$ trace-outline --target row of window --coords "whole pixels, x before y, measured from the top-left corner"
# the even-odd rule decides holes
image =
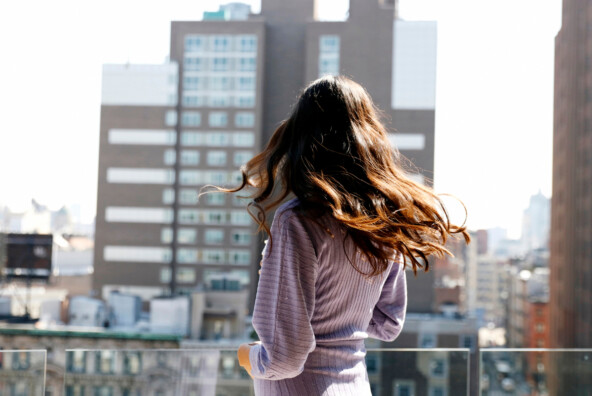
[[[205,229],[203,241],[207,244],[221,244],[224,242],[226,231],[223,229]],[[197,243],[197,230],[190,228],[179,228],[177,232],[177,242],[180,244],[193,244]],[[230,237],[232,244],[239,245],[249,245],[251,241],[251,237],[252,233],[250,231],[246,230],[235,229],[230,232]],[[173,232],[172,228],[163,228],[161,231],[161,242],[167,244],[172,243],[173,236]]]
[[[106,181],[110,183],[127,184],[159,184],[170,185],[174,183],[175,179],[175,172],[171,169],[149,168],[108,168]],[[216,185],[239,184],[242,180],[242,174],[238,171],[231,172],[227,171],[191,170],[181,170],[179,173],[179,181],[181,185],[188,186],[211,185]]]
[[[196,111],[186,111],[182,113],[181,126],[198,127],[202,125],[202,120],[201,113]],[[224,127],[228,126],[228,113],[223,111],[211,112],[208,115],[208,125],[211,127]],[[234,123],[236,127],[253,127],[255,123],[255,114],[251,112],[237,112],[234,117]],[[177,122],[177,112],[172,110],[167,112],[165,119],[165,124],[168,126],[175,126]]]
[[[228,163],[227,158],[229,153],[227,151],[219,150],[211,150],[206,152],[206,164],[209,166],[224,166]],[[200,164],[200,152],[197,150],[181,150],[181,165],[188,166],[196,166]],[[244,150],[233,152],[233,165],[239,167],[249,161],[253,156],[253,151]],[[176,151],[173,149],[167,149],[164,153],[164,165],[174,165],[176,160]]]
[[[199,203],[201,198],[201,202],[205,201],[208,205],[215,206],[226,205],[226,193],[216,192],[204,192],[200,199],[199,191],[196,189],[188,189],[184,188],[179,190],[179,203],[182,205],[195,205]],[[174,203],[175,193],[171,187],[163,190],[162,200],[164,204],[170,204]],[[236,195],[232,195],[232,202],[233,206],[244,207],[248,204],[249,199]]]
[[[256,58],[251,56],[247,57],[241,56],[223,56],[225,57],[215,56],[211,57],[200,55],[194,55],[186,54],[184,57],[184,72],[188,73],[195,72],[217,72],[230,72],[251,73],[256,71]]]
[[[217,52],[227,52],[231,51],[244,52],[255,52],[257,49],[257,36],[253,35],[246,35],[189,35],[185,36],[185,52],[204,52],[208,51]]]
[[[242,93],[236,92],[232,94],[228,93],[212,92],[205,94],[201,92],[191,91],[183,91],[182,103],[184,107],[226,107],[249,108],[253,108],[255,105],[255,93]]]
[[[254,91],[256,87],[256,80],[254,76],[240,76],[236,77],[222,76],[212,76],[208,77],[202,76],[192,76],[191,75],[183,77],[183,90],[186,91]]]
[[[218,132],[183,132],[181,136],[181,144],[186,146],[222,147],[220,146],[249,147],[254,146],[255,142],[255,134],[252,132],[224,132],[220,131]],[[171,146],[176,144],[176,132],[173,130],[135,130],[113,129],[109,131],[108,139],[110,144],[150,145],[166,145]]]
[[[184,264],[219,264],[248,265],[251,261],[251,253],[249,250],[237,249],[228,250],[222,249],[209,249],[179,248],[177,251],[177,262]],[[104,247],[103,256],[105,261],[128,262],[153,263],[170,263],[172,259],[172,250],[167,247],[127,246],[119,246],[109,245]]]
[[[198,225],[200,224],[248,226],[252,224],[252,220],[250,216],[244,209],[240,210],[215,210],[193,209],[180,209],[178,212],[178,220],[180,224],[189,225]],[[105,212],[105,218],[107,222],[141,223],[168,224],[172,223],[173,217],[173,211],[171,208],[157,207],[124,207],[108,206]]]
[[[181,137],[181,145],[186,146],[226,147],[251,147],[255,145],[255,136],[253,132],[182,132]]]

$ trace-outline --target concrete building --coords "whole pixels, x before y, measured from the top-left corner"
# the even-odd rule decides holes
[[[141,334],[76,329],[65,327],[41,330],[33,327],[22,327],[12,326],[0,328],[0,343],[4,350],[23,350],[21,354],[9,354],[7,360],[1,361],[3,355],[0,351],[0,379],[9,379],[5,382],[0,381],[0,389],[10,395],[36,395],[33,378],[42,378],[45,368],[45,395],[55,396],[68,395],[125,395],[128,387],[147,391],[133,394],[154,394],[156,388],[164,388],[164,376],[178,373],[183,358],[178,351],[165,352],[164,349],[179,349],[180,337],[171,335]],[[24,350],[46,350],[47,363],[38,359],[38,353],[28,353]],[[163,364],[157,364],[158,351],[138,353],[145,349],[160,350]],[[169,378],[168,381],[176,385],[182,381]],[[174,394],[175,388],[172,393],[162,393],[163,395],[188,394],[183,392]],[[141,354],[140,361],[133,361]],[[168,372],[162,368],[169,368]]]
[[[588,30],[592,20],[592,4],[584,0],[563,0],[562,28],[556,37],[555,64],[555,86],[553,156],[553,185],[551,211],[550,276],[550,288],[551,346],[559,348],[592,348],[592,188],[592,156],[592,136],[589,131],[592,120],[591,94],[592,90],[592,68],[590,64],[592,49],[588,44]]]
[[[186,293],[220,275],[227,275],[241,279],[241,286],[250,291],[246,306],[252,306],[261,247],[253,222],[246,212],[244,200],[214,193],[198,197],[200,189],[206,184],[235,185],[241,177],[237,170],[265,144],[280,121],[286,117],[300,90],[309,82],[325,74],[345,74],[364,85],[383,112],[394,144],[416,167],[410,167],[411,176],[429,185],[433,176],[435,101],[436,27],[433,22],[408,22],[397,19],[395,2],[351,0],[348,20],[339,22],[315,21],[315,0],[291,2],[263,0],[260,14],[244,16],[244,8],[235,4],[222,9],[223,18],[207,14],[205,20],[173,22],[171,29],[170,63],[162,65],[104,65],[103,81],[93,293],[104,298],[113,290],[139,295],[145,301],[162,294]],[[433,273],[410,277],[410,310],[417,312],[433,312]]]

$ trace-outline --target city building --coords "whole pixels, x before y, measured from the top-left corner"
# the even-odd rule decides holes
[[[550,199],[546,197],[539,191],[536,195],[531,196],[529,206],[523,213],[522,232],[521,241],[525,252],[548,247],[550,220]]]
[[[239,167],[261,149],[279,123],[286,118],[299,92],[308,82],[327,74],[344,74],[361,83],[369,92],[382,111],[393,142],[409,162],[409,174],[417,180],[431,185],[433,176],[435,101],[436,25],[432,22],[411,22],[398,19],[394,2],[386,0],[351,0],[348,21],[324,22],[315,20],[315,0],[288,2],[277,0],[263,0],[260,14],[245,13],[245,8],[236,4],[225,5],[218,13],[205,13],[204,20],[172,22],[170,62],[162,65],[105,65],[103,71],[98,189],[93,285],[94,295],[104,299],[114,290],[140,296],[145,302],[161,295],[189,293],[199,285],[208,285],[220,275],[240,279],[242,287],[250,291],[244,309],[252,308],[262,243],[245,208],[245,200],[218,193],[198,195],[204,185],[237,185],[240,181]],[[434,312],[433,273],[421,274],[416,278],[410,275],[410,310],[416,312]]]
[[[592,97],[592,48],[588,44],[588,31],[592,21],[592,4],[585,0],[563,0],[562,27],[556,37],[555,58],[553,164],[553,185],[551,209],[550,276],[550,327],[551,346],[558,348],[592,348],[592,155],[592,136],[588,130],[592,122],[592,108],[590,104]]]

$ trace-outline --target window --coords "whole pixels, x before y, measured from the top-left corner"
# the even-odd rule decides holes
[[[415,396],[415,384],[413,381],[405,380],[394,381],[394,387],[393,392],[394,396]]]
[[[140,374],[141,370],[141,352],[124,352],[124,360],[123,364],[124,368],[124,373],[128,375],[136,375]]]
[[[250,256],[250,251],[246,250],[233,250],[229,252],[229,261],[231,264],[240,265],[246,265],[250,264],[251,257]]]
[[[420,334],[419,339],[419,345],[417,345],[421,348],[436,348],[437,344],[436,342],[436,338],[435,334]]]
[[[151,263],[169,263],[171,259],[171,251],[169,247],[135,246],[111,245],[104,246],[103,256],[105,261],[128,262]]]
[[[172,184],[175,178],[174,171],[169,169],[151,168],[107,168],[107,182],[112,183],[137,184]]]
[[[235,101],[235,105],[236,107],[247,108],[251,108],[255,106],[255,96],[254,94],[250,94],[244,95],[244,94],[236,97]]]
[[[238,51],[243,52],[252,52],[256,51],[257,43],[257,37],[254,35],[242,35],[237,37]]]
[[[256,61],[255,57],[240,57],[242,58],[238,58],[238,67],[239,71],[255,71],[256,69]]]
[[[537,323],[535,327],[535,331],[538,333],[543,333],[545,329],[545,325],[542,323]]]
[[[429,396],[446,396],[446,388],[445,388],[441,386],[431,386],[429,389]]]
[[[222,211],[217,211],[211,210],[213,211],[207,211],[205,214],[204,224],[224,224],[226,221],[226,212]]]
[[[206,37],[204,36],[192,35],[187,35],[189,36],[185,36],[185,52],[200,52],[205,50],[206,46]]]
[[[205,249],[203,251],[203,262],[207,264],[220,264],[224,262],[224,259],[225,253],[223,250]]]
[[[225,193],[220,193],[212,192],[205,195],[207,204],[215,206],[224,205],[226,200],[226,196]]]
[[[179,228],[177,234],[178,243],[181,244],[192,244],[196,243],[197,236],[197,232],[195,229],[187,228]]]
[[[206,172],[205,178],[207,183],[216,185],[225,184],[228,180],[229,173],[228,172],[216,171],[209,171],[211,172]]]
[[[107,222],[147,223],[171,223],[172,221],[173,213],[171,209],[167,208],[130,207],[106,207],[105,218]]]
[[[182,248],[177,250],[177,262],[180,263],[189,264],[193,264],[197,263],[198,259],[198,251],[195,249],[190,249]]]
[[[460,338],[460,347],[462,348],[466,348],[471,349],[472,352],[475,347],[475,341],[473,336],[471,335],[461,335]]]
[[[227,154],[225,151],[217,150],[212,150],[207,153],[207,164],[210,166],[222,166],[226,165],[227,159]]]
[[[251,242],[251,232],[246,230],[233,230],[231,236],[231,240],[233,244],[238,245],[249,245]]]
[[[214,71],[228,71],[230,68],[230,59],[225,57],[215,57],[211,59],[211,69]]]
[[[319,77],[327,75],[339,75],[339,58],[319,58]]]
[[[66,351],[66,371],[73,373],[86,373],[86,351],[78,350],[74,350],[72,351]]]
[[[182,170],[179,172],[179,176],[180,184],[183,185],[196,185],[203,184],[203,176],[202,172],[195,170]]]
[[[436,358],[431,361],[430,366],[430,372],[432,376],[441,378],[447,376],[446,362],[444,358]]]
[[[178,268],[176,274],[177,282],[180,283],[195,283],[196,279],[196,273],[194,269],[188,268]]]
[[[181,189],[180,192],[180,203],[184,205],[194,205],[198,203],[198,195],[197,190],[191,189]]]
[[[223,243],[224,239],[224,231],[221,229],[206,229],[205,233],[205,237],[204,239],[206,244],[219,244]]]
[[[378,356],[374,353],[370,353],[366,355],[366,360],[367,372],[370,374],[374,374],[378,372]]]
[[[84,386],[78,385],[67,385],[65,391],[65,396],[83,396],[84,394]]]
[[[250,225],[251,223],[251,218],[249,214],[245,211],[241,210],[233,210],[231,213],[231,224],[240,225]]]
[[[174,201],[175,194],[173,189],[171,188],[167,188],[163,190],[162,198],[163,204],[172,204]]]
[[[242,77],[237,77],[236,82],[236,90],[243,91],[254,91],[255,89],[255,77],[250,77],[240,76]]]
[[[113,351],[106,350],[96,352],[95,359],[95,372],[102,374],[112,374],[114,371],[115,356]]]
[[[187,71],[202,71],[204,70],[206,65],[205,60],[205,59],[198,57],[194,57],[185,55],[184,60],[184,70]]]
[[[255,123],[255,114],[251,112],[239,112],[235,114],[235,125],[238,127],[253,127]]]
[[[161,243],[165,244],[169,244],[172,243],[173,237],[173,230],[170,228],[162,228],[161,231]]]
[[[160,282],[163,283],[170,283],[171,281],[171,268],[167,267],[166,268],[162,268],[160,274]]]
[[[251,151],[237,151],[234,153],[233,160],[233,164],[238,167],[244,164],[250,160],[253,156],[253,152]]]
[[[176,140],[176,132],[171,130],[143,130],[139,129],[135,130],[127,129],[111,129],[109,131],[108,140],[109,144],[120,144],[143,145],[166,145],[170,146],[175,144]]]
[[[164,156],[163,161],[165,165],[174,165],[176,161],[176,151],[173,149],[168,149],[164,151]]]
[[[189,94],[184,92],[183,95],[182,100],[183,106],[188,107],[201,107],[205,105],[205,96],[203,95],[193,94]]]
[[[94,389],[93,396],[113,396],[113,388],[109,386],[104,386],[96,387],[95,385]]]
[[[333,35],[321,35],[319,41],[320,39],[320,53],[334,53],[339,52],[340,48],[340,40],[339,36]]]
[[[183,79],[183,90],[186,91],[196,91],[205,90],[205,80],[203,77],[191,76],[185,76]]]
[[[176,126],[177,120],[177,112],[173,110],[170,110],[166,112],[165,117],[165,125],[168,126]]]
[[[230,146],[230,134],[223,132],[215,132],[213,133],[207,133],[205,137],[206,145],[208,146],[217,147]],[[254,135],[253,140],[254,142]]]
[[[231,46],[231,38],[228,36],[211,36],[210,38],[210,42],[211,50],[215,52],[223,52],[230,51],[231,49],[230,44]]]
[[[204,138],[204,134],[200,132],[183,132],[181,135],[181,145],[186,146],[199,146],[203,144]]]
[[[187,111],[182,113],[182,125],[185,126],[193,126],[195,127],[200,125],[201,123],[201,113],[192,111],[193,112],[189,112]]]
[[[230,106],[231,100],[231,96],[228,94],[211,94],[208,98],[208,106],[213,107],[226,107]]]
[[[249,147],[253,146],[255,142],[255,138],[253,133],[251,132],[237,132],[233,134],[233,145],[237,147]]]
[[[213,127],[223,127],[227,126],[228,122],[228,114],[225,112],[211,112],[209,115],[209,125]]]
[[[178,220],[180,224],[198,224],[200,219],[200,214],[197,210],[191,209],[180,209],[178,212]]]
[[[231,80],[229,77],[223,76],[214,76],[209,78],[209,84],[208,89],[211,91],[224,91],[231,90]]]
[[[193,150],[182,150],[181,153],[181,164],[184,165],[198,165],[199,163],[200,155],[199,151]]]
[[[10,396],[27,396],[31,394],[32,393],[32,389],[28,389],[31,387],[24,381],[14,383],[10,385]],[[4,386],[3,385],[4,390],[9,387],[7,385],[5,389]]]

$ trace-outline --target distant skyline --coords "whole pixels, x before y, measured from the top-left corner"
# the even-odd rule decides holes
[[[551,193],[552,128],[554,37],[560,27],[561,0],[538,2],[532,0],[487,2],[471,0],[401,0],[401,18],[413,20],[437,20],[439,30],[436,123],[435,186],[437,192],[454,194],[464,201],[469,211],[468,225],[472,229],[500,226],[508,229],[510,237],[519,237],[523,210],[528,206],[529,198],[540,190],[548,197]],[[200,20],[204,10],[215,10],[227,1],[197,1],[180,0],[147,2],[138,0],[78,2],[72,0],[40,1],[28,2],[1,2],[0,7],[0,43],[4,61],[0,66],[0,100],[3,130],[0,136],[0,203],[18,211],[27,208],[32,197],[53,209],[64,205],[79,204],[86,219],[94,215],[96,199],[101,78],[101,68],[103,63],[163,63],[169,54],[170,20]],[[320,2],[320,16],[324,19],[341,19],[347,10],[347,2],[325,1]],[[260,1],[246,1],[258,13]]]

